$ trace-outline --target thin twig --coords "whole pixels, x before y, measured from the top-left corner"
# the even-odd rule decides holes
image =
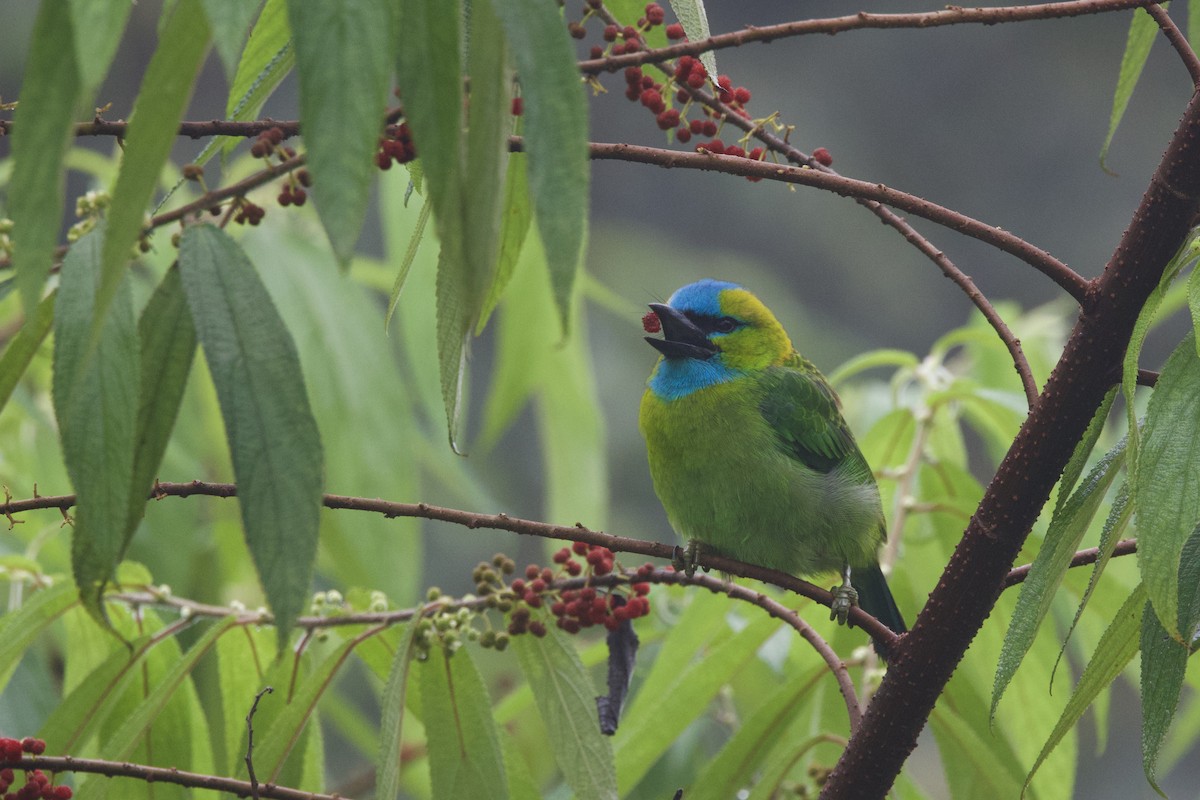
[[[1189,73],[1194,87],[1200,88],[1200,59],[1185,36],[1172,19],[1162,5],[1155,3],[1144,6],[1145,10],[1155,21],[1171,45],[1175,50]]]
[[[1146,0],[1075,0],[1067,2],[985,8],[967,8],[951,6],[942,11],[898,14],[876,14],[864,12],[839,17],[803,20],[762,27],[749,26],[742,30],[713,36],[705,39],[622,55],[579,61],[579,69],[584,75],[618,71],[630,66],[668,61],[683,55],[691,55],[754,43],[768,43],[778,39],[815,34],[829,35],[854,30],[912,28],[921,29],[961,24],[979,24],[988,25],[1099,14],[1148,5]]]
[[[248,739],[246,755],[244,759],[248,772],[252,800],[259,800],[259,786],[253,763],[253,718],[257,710],[259,702],[265,694],[273,693],[273,687],[267,685],[257,693],[246,717],[246,722]]]
[[[65,772],[98,774],[110,777],[124,777],[136,779],[148,784],[164,783],[225,793],[241,797],[251,797],[251,786],[248,782],[232,778],[189,772],[173,768],[156,767],[132,763],[80,758],[69,756],[25,756],[19,759],[7,760],[0,758],[0,768],[18,769],[31,771],[37,769],[59,773]],[[299,790],[267,783],[259,786],[260,797],[275,800],[346,800],[333,795]]]
[[[1096,563],[1100,555],[1099,548],[1089,548],[1075,553],[1070,562],[1070,568]],[[1008,574],[1004,583],[1005,588],[1021,583],[1028,577],[1033,564],[1026,564],[1013,568]],[[1132,538],[1119,541],[1114,547],[1111,556],[1116,557],[1137,553],[1137,540]]]

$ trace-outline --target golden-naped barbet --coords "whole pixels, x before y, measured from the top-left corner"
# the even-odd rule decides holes
[[[898,634],[907,630],[878,563],[878,549],[887,536],[880,496],[873,474],[841,413],[839,399],[822,374],[796,351],[781,323],[755,295],[734,283],[705,279],[678,289],[665,304],[650,304],[664,336],[645,338],[661,355],[649,379],[640,408],[640,429],[645,438],[653,484],[674,529],[688,544],[688,567],[694,569],[697,551],[716,554],[804,577],[840,571],[844,582],[834,589],[833,615],[845,624],[851,605],[857,604]],[[876,650],[886,659],[886,647],[876,641]]]

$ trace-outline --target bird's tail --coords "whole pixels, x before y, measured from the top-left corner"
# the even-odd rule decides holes
[[[907,627],[878,564],[871,564],[870,566],[856,568],[853,573],[853,584],[859,595],[859,603],[862,609],[876,618],[894,632],[900,634],[907,631]],[[890,654],[885,643],[875,640],[873,644],[878,655],[886,662]]]

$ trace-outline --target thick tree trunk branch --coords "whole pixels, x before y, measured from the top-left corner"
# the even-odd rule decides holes
[[[897,776],[946,683],[999,597],[1011,566],[1032,525],[1119,367],[1139,312],[1200,211],[1200,96],[1194,94],[1130,225],[1101,276],[1091,283],[1079,318],[1056,367],[994,477],[942,577],[908,635],[903,638],[877,695],[822,792],[822,798],[883,798]]]

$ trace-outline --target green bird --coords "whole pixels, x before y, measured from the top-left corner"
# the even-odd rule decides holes
[[[841,413],[839,399],[822,374],[796,351],[781,323],[755,295],[736,284],[708,279],[679,288],[665,304],[649,304],[661,325],[663,338],[645,337],[661,355],[647,383],[638,415],[654,486],[674,529],[688,544],[688,567],[693,570],[699,550],[802,576],[841,572],[843,585],[836,587],[831,617],[845,624],[850,607],[856,603],[898,634],[907,629],[879,566],[877,551],[887,536],[877,484]],[[886,659],[886,648],[876,641],[876,650]]]

